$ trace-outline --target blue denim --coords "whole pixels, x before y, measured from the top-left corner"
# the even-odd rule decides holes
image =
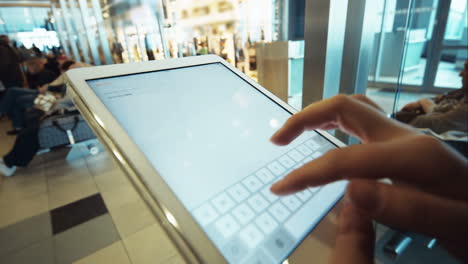
[[[0,103],[0,115],[5,114],[9,116],[13,123],[13,127],[18,128],[22,128],[24,120],[24,110],[34,106],[34,100],[38,94],[37,90],[33,90],[24,88],[9,88],[6,92]]]

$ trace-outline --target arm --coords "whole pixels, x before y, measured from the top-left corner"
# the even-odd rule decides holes
[[[464,248],[468,241],[468,193],[467,160],[437,139],[417,133],[407,126],[385,117],[368,104],[350,97],[341,95],[311,105],[291,117],[270,140],[277,145],[287,145],[305,130],[320,129],[339,129],[360,139],[364,144],[335,149],[295,170],[271,187],[272,192],[282,196],[307,188],[345,179],[350,181],[346,192],[347,202],[341,215],[335,248],[332,258],[333,263],[372,263],[373,255],[374,234],[372,228],[372,220],[405,230],[420,232],[437,238],[450,252],[464,261],[468,261],[468,254]],[[387,184],[378,181],[385,178],[391,179],[394,184]]]
[[[418,101],[424,112],[425,113],[432,113],[434,109],[437,104],[433,101],[430,99],[423,99]]]
[[[449,130],[454,130],[467,131],[467,123],[468,115],[467,117],[468,110],[468,106],[465,104],[454,108],[448,112],[442,113],[438,113],[434,112],[429,114],[419,116],[412,120],[409,124],[415,127],[420,128],[429,128],[437,133],[442,133]]]

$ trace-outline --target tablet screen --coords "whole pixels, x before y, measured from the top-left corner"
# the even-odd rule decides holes
[[[344,181],[317,188],[310,188],[299,193],[283,197],[274,196],[269,190],[272,184],[292,170],[317,157],[336,146],[314,131],[306,132],[287,146],[281,147],[273,145],[269,140],[272,134],[292,115],[220,62],[202,65],[91,80],[86,81],[153,165],[157,171],[223,255],[231,263],[281,263],[300,243],[311,230],[326,214],[342,195],[345,187]]]

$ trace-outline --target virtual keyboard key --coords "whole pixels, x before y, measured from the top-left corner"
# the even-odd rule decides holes
[[[261,192],[266,199],[270,202],[273,202],[280,198],[279,197],[278,195],[274,194],[270,191],[270,186],[268,186],[261,191]]]
[[[236,237],[230,241],[224,246],[223,247],[221,251],[228,261],[230,263],[240,263],[245,257],[245,256],[248,252],[248,250],[246,246],[242,243],[238,237]]]
[[[259,243],[264,239],[264,236],[262,232],[252,223],[242,230],[239,235],[243,243],[247,245],[248,247],[252,249],[256,248]]]
[[[269,234],[278,226],[278,224],[271,215],[267,212],[265,212],[256,219],[255,222],[260,229],[266,234],[268,235]]]
[[[227,214],[219,219],[215,224],[215,226],[219,232],[220,233],[222,234],[225,239],[229,238],[238,231],[240,227],[239,225],[234,219],[231,215]]]
[[[286,207],[279,202],[278,202],[271,206],[268,211],[274,216],[277,221],[281,223],[289,217],[291,213],[290,212]]]
[[[312,197],[312,195],[310,191],[306,189],[303,190],[303,191],[296,193],[296,197],[297,195],[301,201],[304,202],[305,202]]]
[[[279,176],[283,174],[286,170],[279,162],[275,161],[271,163],[267,166],[276,176]]]
[[[312,154],[312,150],[305,145],[301,145],[296,148],[303,154],[303,155],[308,156]]]
[[[232,208],[233,208],[235,204],[233,200],[225,193],[222,193],[213,199],[212,202],[217,210],[222,214],[226,213],[228,211]]]
[[[269,183],[270,182],[275,178],[271,172],[267,168],[263,168],[256,172],[256,176],[265,184]]]
[[[247,198],[250,194],[248,190],[240,184],[238,183],[228,189],[228,193],[232,196],[237,203],[241,202]]]
[[[205,226],[209,224],[219,216],[218,214],[213,207],[209,204],[204,204],[193,212],[193,215],[202,226]]]
[[[303,161],[304,165],[305,164],[313,160],[314,158],[311,156],[307,156]]]
[[[247,200],[249,205],[258,213],[264,210],[269,204],[263,197],[261,194],[256,194]]]
[[[313,194],[317,193],[321,188],[322,187],[310,187],[308,190]]]
[[[268,237],[265,243],[265,245],[269,253],[276,259],[281,259],[285,257],[289,252],[292,248],[294,245],[294,241],[292,237],[287,232],[287,231],[282,228],[278,228],[273,234]]]
[[[250,175],[252,176],[247,177],[242,183],[246,186],[249,191],[253,193],[259,190],[263,185],[254,175]]]
[[[321,147],[320,146],[319,144],[315,142],[316,141],[312,139],[307,141],[304,144],[308,146],[310,148],[315,151],[316,150]]]
[[[235,208],[232,212],[232,213],[241,224],[244,225],[251,221],[254,218],[255,214],[251,208],[246,204],[244,203]]]
[[[323,155],[324,154],[318,151],[314,153],[313,152],[312,157],[315,159]]]
[[[304,157],[300,152],[295,149],[293,150],[288,153],[289,156],[297,162],[298,162],[304,159]]]
[[[285,155],[281,157],[278,160],[282,165],[288,169],[292,168],[295,164],[295,163],[289,156]]]
[[[281,199],[281,200],[286,207],[292,211],[298,210],[297,209],[301,206],[301,202],[293,195],[288,195],[290,196],[286,196],[282,198]]]

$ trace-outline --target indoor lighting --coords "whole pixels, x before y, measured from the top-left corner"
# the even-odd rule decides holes
[[[167,219],[170,223],[172,225],[177,229],[179,228],[179,226],[175,218],[168,210],[164,210],[165,215]]]

